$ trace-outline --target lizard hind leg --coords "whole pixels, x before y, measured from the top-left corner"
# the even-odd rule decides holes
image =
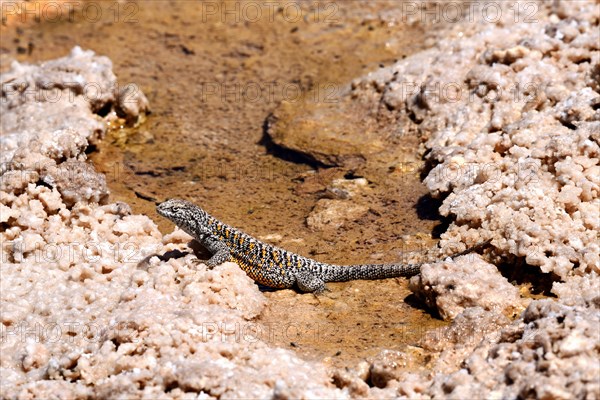
[[[309,271],[300,271],[296,273],[296,282],[299,289],[303,292],[309,292],[318,294],[324,292],[326,289],[325,282],[319,278]]]

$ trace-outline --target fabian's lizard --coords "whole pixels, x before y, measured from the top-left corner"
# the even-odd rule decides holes
[[[326,282],[337,282],[361,279],[380,279],[404,276],[408,277],[419,274],[422,263],[406,264],[370,264],[342,266],[323,263],[262,242],[218,220],[193,203],[179,199],[172,199],[158,205],[157,210],[159,214],[169,219],[197,240],[214,255],[206,262],[210,268],[228,261],[236,262],[255,282],[274,288],[290,288],[296,285],[302,292],[323,292]],[[465,254],[482,245],[481,243],[456,255]]]

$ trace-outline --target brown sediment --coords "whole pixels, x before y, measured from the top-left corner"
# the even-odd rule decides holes
[[[356,156],[334,168],[278,146],[266,137],[267,119],[274,112],[282,120],[280,102],[286,100],[295,115],[308,107],[312,116],[305,129],[324,129],[343,121],[349,137],[364,138],[364,128],[339,112],[343,92],[348,89],[352,78],[390,64],[405,55],[423,49],[425,34],[421,25],[404,23],[387,13],[397,8],[395,2],[358,2],[336,3],[335,14],[322,13],[308,20],[293,21],[280,13],[253,23],[243,23],[204,13],[194,2],[144,2],[114,20],[114,10],[104,9],[104,18],[93,23],[75,12],[75,20],[41,24],[19,30],[3,27],[3,61],[11,58],[32,62],[63,56],[75,44],[110,57],[121,82],[136,82],[148,96],[153,113],[137,129],[114,127],[89,155],[99,172],[105,173],[112,200],[130,203],[134,212],[151,216],[164,234],[173,226],[154,212],[155,202],[174,196],[192,200],[226,222],[260,238],[318,260],[342,264],[398,261],[405,251],[419,251],[434,244],[430,234],[439,221],[419,214],[425,211],[416,207],[426,191],[419,179],[418,139],[413,135],[403,135],[394,155],[404,161],[363,164]],[[316,322],[325,332],[309,340],[274,336],[272,344],[295,348],[297,353],[315,359],[329,357],[335,366],[349,365],[384,348],[398,349],[417,342],[420,333],[441,323],[422,310],[406,305],[407,283],[406,279],[371,282],[331,284],[332,293],[319,301],[287,291],[266,293],[270,308],[260,317],[261,324],[297,324],[308,331]],[[364,177],[367,187],[341,205],[357,204],[367,210],[354,219],[344,217],[336,229],[316,229],[307,225],[307,218],[322,197],[330,197],[334,179]],[[33,43],[32,54],[21,54],[21,43]],[[368,136],[357,143],[357,150],[374,141]],[[325,109],[320,118],[313,115]]]

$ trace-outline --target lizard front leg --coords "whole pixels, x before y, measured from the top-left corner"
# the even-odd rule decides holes
[[[207,250],[213,254],[211,258],[205,264],[211,269],[231,259],[231,255],[229,247],[225,243],[215,238],[209,236],[205,236],[200,242]]]

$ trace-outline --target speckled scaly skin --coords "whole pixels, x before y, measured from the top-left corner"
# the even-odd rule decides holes
[[[324,263],[292,253],[281,248],[264,243],[216,219],[191,202],[179,199],[172,199],[158,205],[157,212],[170,220],[183,230],[192,236],[210,251],[214,255],[208,260],[207,265],[213,267],[227,261],[235,262],[253,279],[260,284],[275,288],[290,288],[296,285],[302,292],[323,292],[326,282],[337,282],[361,279],[371,280],[405,276],[409,277],[419,273],[422,264],[372,264],[343,266]],[[471,249],[459,254],[467,253]]]

